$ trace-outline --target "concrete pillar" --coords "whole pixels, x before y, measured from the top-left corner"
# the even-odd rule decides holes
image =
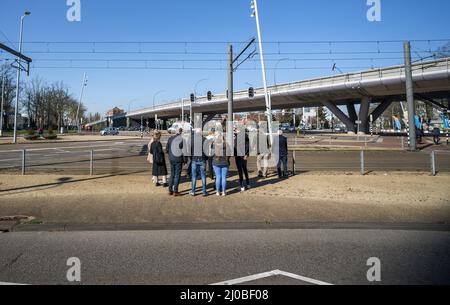
[[[337,117],[345,124],[349,132],[354,132],[355,130],[355,122],[354,122],[343,112],[334,104],[329,101],[326,101],[322,102],[325,107],[326,107]]]
[[[372,112],[373,118],[374,121],[378,120],[381,116],[392,103],[392,101],[391,100],[388,100],[384,101]]]
[[[348,102],[346,106],[347,106],[347,110],[349,115],[350,120],[355,124],[355,123],[358,119],[357,112],[356,114],[355,104],[352,102]]]
[[[131,121],[129,117],[127,117],[126,120],[126,127],[129,128],[130,128]]]
[[[360,133],[364,134],[368,134],[369,132],[369,117],[370,103],[370,99],[366,97],[361,100],[361,105],[359,114],[359,118],[362,123],[361,122],[360,129]]]

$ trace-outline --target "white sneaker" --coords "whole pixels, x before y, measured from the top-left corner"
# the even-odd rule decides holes
[[[222,197],[225,197],[226,196],[226,192],[223,192],[222,195]]]
[[[216,192],[216,196],[219,197],[221,196],[220,192]]]
[[[241,193],[243,193],[247,190],[245,189],[247,188],[243,187],[241,188],[240,189]]]
[[[189,195],[193,197],[197,196],[194,194],[196,193],[191,192],[189,192]]]

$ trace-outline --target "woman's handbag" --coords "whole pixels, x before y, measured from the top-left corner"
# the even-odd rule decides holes
[[[153,156],[150,152],[147,157],[147,162],[151,164],[153,164]]]

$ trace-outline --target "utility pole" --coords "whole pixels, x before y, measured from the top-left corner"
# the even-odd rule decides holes
[[[3,123],[4,111],[3,113],[4,105],[4,100],[5,82],[5,73],[3,70],[2,77],[2,93],[1,100],[0,117],[0,137],[3,137]]]
[[[233,57],[233,46],[229,44],[228,57],[228,61],[229,59],[228,66],[228,108],[227,131],[227,142],[230,146],[233,141],[233,100],[234,96],[233,79],[233,69],[234,71],[233,62],[234,62]]]
[[[408,108],[408,119],[410,142],[410,151],[416,151],[417,147],[416,137],[415,118],[415,106],[413,84],[412,70],[411,57],[411,46],[409,41],[405,41],[404,44],[405,69],[406,87],[406,92]]]
[[[76,121],[78,133],[82,132],[81,131],[81,125],[79,122],[79,115],[80,109],[82,102],[82,100],[84,92],[84,87],[87,86],[87,81],[86,76],[87,78],[86,71],[83,76],[83,78],[81,90],[80,98],[77,111],[76,117]]]

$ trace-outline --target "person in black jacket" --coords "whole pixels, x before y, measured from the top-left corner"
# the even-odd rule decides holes
[[[179,192],[179,186],[182,168],[186,161],[186,160],[183,154],[183,148],[184,146],[182,134],[183,130],[179,129],[176,135],[169,138],[166,149],[169,155],[170,168],[171,174],[170,172],[169,185],[169,195],[173,195],[177,197],[182,195]]]
[[[162,145],[160,141],[161,137],[161,132],[155,132],[151,146],[149,151],[152,156],[153,160],[152,175],[153,175],[156,186],[160,186],[159,179],[161,176],[164,187],[167,187],[167,174],[168,174],[166,165],[165,156]]]
[[[277,167],[278,178],[288,178],[287,168],[288,156],[288,145],[287,138],[284,136],[282,131],[279,131],[279,137],[278,141],[279,145],[279,159]],[[281,170],[281,166],[283,163],[283,173]]]
[[[203,136],[201,128],[197,128],[194,133],[191,133],[190,142],[189,144],[191,152],[190,156],[191,164],[191,174],[192,186],[190,194],[192,196],[196,196],[196,189],[197,175],[199,171],[202,181],[202,192],[204,197],[208,196],[206,188],[207,187],[206,180],[206,163],[207,157],[204,151],[204,144],[206,139]]]
[[[248,160],[250,147],[248,134],[244,131],[238,128],[239,129],[235,129],[234,142],[234,153],[236,165],[238,171],[239,177],[239,187],[241,192],[245,192],[245,190],[250,188],[250,182],[247,164]],[[246,184],[244,186],[244,175]],[[241,133],[245,133],[244,138]]]

